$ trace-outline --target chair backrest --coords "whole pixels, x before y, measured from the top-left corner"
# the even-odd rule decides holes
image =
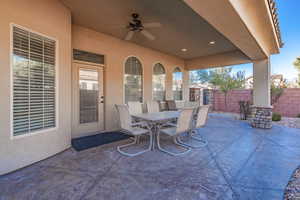
[[[122,129],[126,130],[130,130],[130,129],[132,125],[132,121],[131,116],[129,112],[128,107],[127,105],[116,105],[116,108],[119,114],[120,125]]]
[[[159,105],[160,104],[156,101],[147,101],[146,105],[147,103],[147,109],[148,113],[159,112],[160,112]]]
[[[160,101],[157,101],[159,106],[159,110],[161,111],[165,111],[166,109],[166,103],[162,101],[158,100]]]
[[[142,107],[142,103],[141,103],[137,101],[130,101],[126,104],[128,104],[129,113],[132,115],[135,114],[139,114],[143,113]]]
[[[191,125],[194,109],[189,108],[185,108],[181,110],[180,115],[177,122],[177,127],[176,132],[177,134],[189,131],[191,129]]]
[[[197,128],[203,127],[205,124],[207,120],[208,113],[210,106],[208,105],[203,105],[205,106],[200,106],[197,114],[196,127]]]
[[[184,103],[184,107],[190,108],[194,108],[199,107],[199,103],[200,105],[199,101],[193,101],[195,102],[189,101],[185,101]]]
[[[168,110],[177,110],[176,103],[174,100],[166,100]]]

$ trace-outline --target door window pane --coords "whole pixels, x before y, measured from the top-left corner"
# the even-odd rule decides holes
[[[88,69],[84,69],[82,67],[79,71],[79,88],[80,114],[80,122],[81,124],[86,123],[97,122],[98,120],[98,104],[99,90],[98,71],[96,70]]]
[[[158,63],[156,64],[155,65],[153,71],[153,76],[152,80],[153,88],[153,100],[157,100],[164,101],[165,99],[165,79],[166,75],[165,70],[162,64]]]
[[[173,74],[173,96],[174,100],[183,100],[183,75],[180,69],[180,68],[177,67],[174,71]]]
[[[125,90],[125,103],[129,102],[130,101],[137,101],[142,102],[143,100],[143,71],[141,62],[136,58],[135,57],[131,57],[129,58],[128,58],[125,64],[124,84]]]

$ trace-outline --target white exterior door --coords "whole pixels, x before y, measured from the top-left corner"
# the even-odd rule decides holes
[[[72,134],[72,138],[81,137],[91,135],[104,130],[104,107],[103,84],[103,67],[91,65],[89,64],[73,62],[73,111]]]

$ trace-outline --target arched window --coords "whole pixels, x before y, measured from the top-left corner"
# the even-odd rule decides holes
[[[173,96],[174,100],[183,100],[183,75],[179,67],[178,68],[177,66],[173,72],[173,84],[172,88],[173,92]]]
[[[154,65],[153,71],[152,84],[153,96],[153,100],[161,100],[161,101],[165,100],[165,81],[166,75],[165,70],[162,64],[158,63]]]
[[[142,102],[143,100],[143,71],[141,62],[135,57],[130,57],[126,60],[125,67],[124,81],[125,97],[125,103],[129,102],[130,101],[137,101]]]

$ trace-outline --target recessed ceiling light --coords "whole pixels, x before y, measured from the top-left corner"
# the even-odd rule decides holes
[[[182,49],[181,50],[181,51],[186,52],[188,50],[184,48]]]
[[[217,42],[213,41],[210,41],[209,44],[211,45],[213,45]]]

